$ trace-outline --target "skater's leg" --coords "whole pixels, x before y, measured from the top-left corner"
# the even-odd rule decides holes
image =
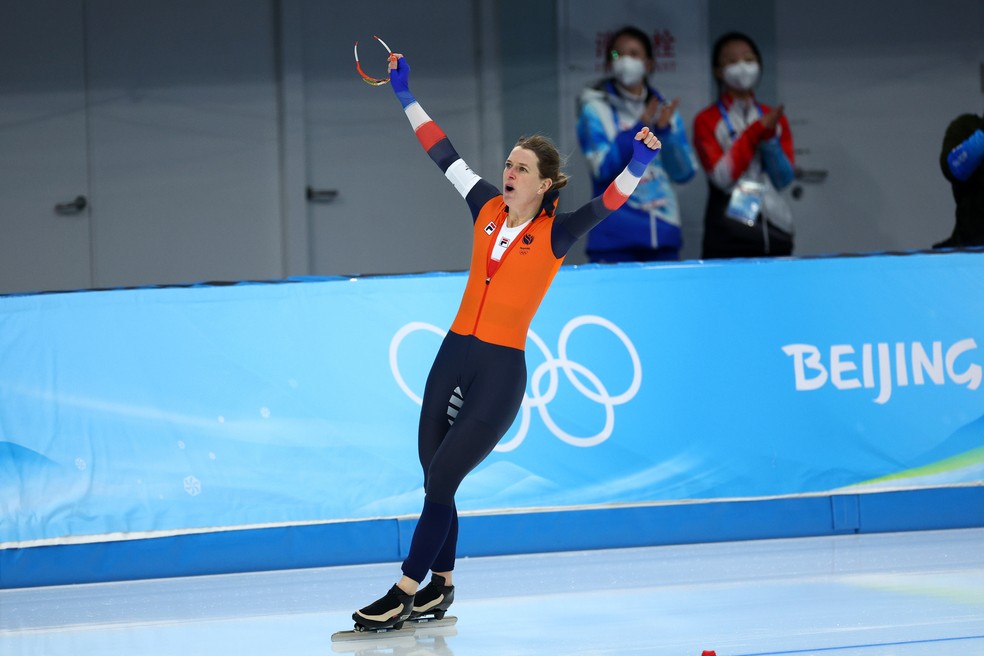
[[[418,431],[418,453],[425,476],[434,454],[444,439],[450,425],[447,418],[448,401],[458,383],[458,363],[463,360],[463,350],[467,345],[464,338],[450,333],[443,343],[429,373],[425,387]],[[375,630],[390,628],[405,621],[412,609],[413,597],[426,571],[415,579],[404,575],[388,593],[378,600],[353,614],[356,623],[363,627]],[[432,549],[439,550],[448,529],[441,527],[448,522],[440,508],[435,512],[427,512],[427,505],[425,501],[424,534],[440,536],[433,538],[437,543]],[[436,528],[428,526],[436,523]]]
[[[424,507],[414,532],[408,556],[402,565],[403,573],[413,581],[421,582],[440,556],[452,561],[443,560],[440,567],[445,570],[453,569],[453,560],[456,548],[457,528],[454,495],[463,478],[489,454],[501,436],[501,432],[496,428],[460,415],[434,456],[425,478],[426,482]]]
[[[442,344],[429,373],[425,385],[418,427],[418,455],[425,478],[431,461],[453,423],[448,418],[449,401],[458,394],[455,390],[460,388],[460,376],[461,364],[466,358],[467,344],[461,336],[449,333]]]
[[[429,569],[446,573],[448,577],[434,578],[425,590],[451,591],[450,573],[454,565],[457,537],[457,514],[454,504],[454,495],[464,476],[485,459],[508,429],[521,405],[526,383],[525,359],[522,351],[489,345],[472,338],[464,338],[449,332],[429,376],[422,407],[418,438],[418,452],[425,475],[425,501],[403,569],[404,576],[391,591],[412,596]],[[447,405],[453,394],[465,400],[452,422],[448,422]],[[454,597],[446,593],[443,600],[429,609],[430,614],[442,613]],[[467,380],[456,373],[462,369],[471,371]],[[460,365],[466,354],[470,364]]]
[[[403,568],[404,576],[398,585],[408,592],[422,581],[435,560],[435,554],[444,555],[442,562],[447,562],[448,554],[453,567],[457,538],[457,514],[454,507],[453,492],[450,497],[442,496],[439,502],[426,493],[431,487],[429,473],[442,444],[446,441],[453,428],[449,429],[446,417],[438,419],[425,416],[422,412],[418,439],[420,457],[425,473],[425,499],[422,511],[413,535],[408,556]]]
[[[402,570],[405,577],[419,584],[423,581],[434,560],[435,554],[441,549],[447,538],[451,524],[452,512],[452,506],[432,500],[429,496],[425,496],[422,512],[414,531],[408,555],[402,566]]]
[[[523,352],[515,349],[490,345],[475,340],[468,358],[474,362],[469,367],[471,376],[463,381],[463,403],[452,425],[431,458],[425,473],[425,492],[428,499],[449,506],[455,518],[454,495],[463,478],[488,456],[511,425],[521,407],[526,385],[526,367]],[[452,569],[454,553],[449,547],[446,553],[435,553],[435,562],[441,568]]]
[[[410,595],[414,595],[417,591],[419,587],[419,582],[415,581],[404,574],[396,585],[401,589],[401,590]]]
[[[452,511],[451,524],[446,538],[444,544],[439,551],[437,556],[431,566],[432,571],[439,574],[450,581],[451,575],[456,558],[456,548],[458,536],[458,516],[456,508],[452,503]]]
[[[450,581],[455,558],[458,527],[457,513],[453,503],[450,508],[425,498],[424,507],[413,536],[407,560],[411,565],[404,564],[404,576],[397,585],[406,592],[413,594],[425,576],[428,567],[421,568],[415,562],[426,563],[429,554],[437,550],[438,556],[428,568],[438,568],[442,577]]]
[[[460,371],[466,359],[470,340],[450,332],[445,339],[431,368],[425,387],[418,427],[418,456],[424,475],[424,489],[428,489],[428,473],[434,457],[453,425],[453,417],[449,419],[449,407],[460,408]],[[457,540],[457,514],[453,506],[453,498],[450,504],[435,503],[426,499],[411,544],[409,561],[413,563],[429,561],[435,553],[442,552],[449,536]],[[407,592],[414,592],[426,574],[429,564],[423,568],[412,564],[409,573],[404,567],[404,575],[397,585]]]
[[[520,350],[496,348],[484,350],[483,365],[466,387],[461,409],[431,460],[425,475],[425,506],[412,540],[409,555],[403,566],[404,574],[419,583],[428,570],[449,571],[453,569],[457,542],[457,515],[453,498],[463,478],[488,456],[512,423],[521,405],[526,383],[525,361]]]

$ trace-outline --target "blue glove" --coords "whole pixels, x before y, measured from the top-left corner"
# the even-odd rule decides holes
[[[979,128],[971,136],[956,147],[948,154],[947,161],[950,170],[954,177],[961,181],[968,180],[984,159],[984,132]]]
[[[643,141],[634,139],[632,144],[633,152],[632,160],[628,163],[628,168],[630,172],[637,177],[641,177],[648,165],[654,160],[660,149],[652,149],[645,145]]]
[[[620,163],[629,161],[631,158],[634,140],[634,136],[643,126],[640,121],[634,128],[622,131],[618,133],[614,141],[614,146],[619,156]]]
[[[397,68],[389,71],[392,88],[404,108],[416,101],[414,97],[409,90],[409,80],[410,68],[405,57],[400,57],[397,61]]]

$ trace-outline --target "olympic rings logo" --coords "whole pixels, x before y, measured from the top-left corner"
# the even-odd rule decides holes
[[[495,450],[502,453],[515,450],[525,439],[530,427],[534,407],[544,424],[553,435],[565,443],[578,447],[591,447],[603,443],[612,435],[615,423],[614,408],[633,399],[641,386],[642,368],[638,352],[629,337],[615,323],[596,315],[582,315],[569,320],[559,334],[556,358],[545,342],[530,329],[527,337],[543,354],[545,361],[536,367],[530,377],[531,396],[524,394],[520,415],[520,424],[516,435],[499,443]],[[584,365],[568,358],[568,344],[573,332],[578,328],[587,325],[600,326],[615,335],[624,346],[632,362],[633,373],[631,382],[626,390],[618,394],[611,394],[599,377]],[[548,412],[548,405],[557,395],[560,379],[558,372],[563,372],[568,382],[587,399],[601,405],[605,412],[605,424],[597,434],[585,437],[574,436],[562,429]],[[407,336],[418,331],[430,332],[443,339],[447,333],[436,326],[423,322],[411,322],[402,327],[392,338],[389,349],[390,366],[396,382],[406,395],[419,406],[423,399],[408,386],[399,369],[398,356],[400,345]],[[544,377],[547,377],[546,391],[541,391]]]

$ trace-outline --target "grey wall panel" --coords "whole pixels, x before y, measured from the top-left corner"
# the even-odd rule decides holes
[[[7,2],[0,5],[0,293],[90,287],[90,215],[88,207],[61,214],[55,211],[55,204],[67,203],[80,196],[88,198],[84,49],[81,0],[45,0],[31,3]]]
[[[272,5],[264,0],[246,0],[232,5],[221,0],[147,0],[136,4],[122,0],[92,0],[86,3],[87,64],[90,89],[91,163],[94,216],[94,285],[103,286],[280,277],[282,271],[275,37]]]

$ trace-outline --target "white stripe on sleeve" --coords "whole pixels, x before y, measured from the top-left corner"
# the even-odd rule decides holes
[[[418,102],[413,102],[404,109],[414,131],[420,128],[421,125],[431,120],[429,116],[421,107]]]
[[[634,176],[626,167],[616,178],[614,181],[616,186],[621,193],[627,197],[633,193],[637,186],[641,178]]]
[[[470,169],[463,159],[459,158],[449,166],[444,176],[450,181],[461,196],[465,198],[470,190],[474,187],[481,178]]]

